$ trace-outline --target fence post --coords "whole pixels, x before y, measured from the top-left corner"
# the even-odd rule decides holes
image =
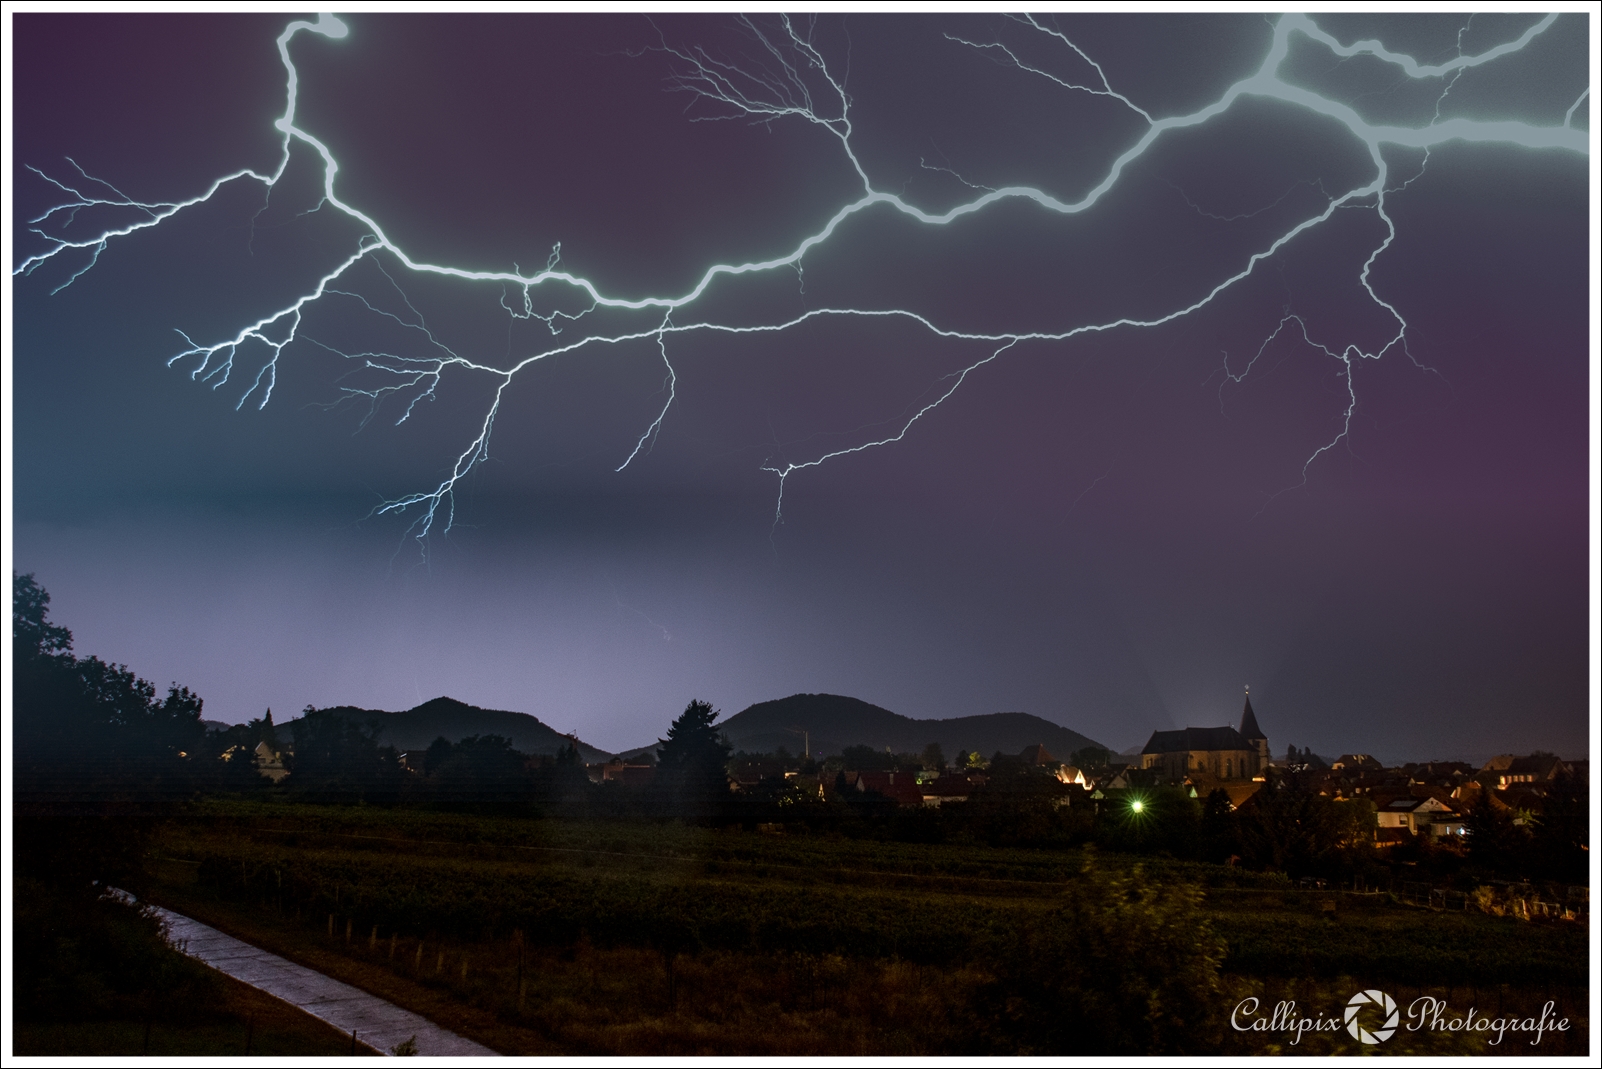
[[[525,937],[522,929],[514,929],[512,940],[517,954],[516,977],[516,1008],[519,1015],[523,1013],[525,1005],[526,993],[525,960]]]

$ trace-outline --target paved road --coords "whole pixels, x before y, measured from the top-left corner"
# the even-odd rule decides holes
[[[419,1056],[498,1056],[496,1052],[377,997],[238,940],[188,917],[159,908],[154,911],[169,925],[173,942],[185,953],[226,974],[288,1002],[348,1034],[354,1030],[360,1041],[385,1052],[414,1037]]]

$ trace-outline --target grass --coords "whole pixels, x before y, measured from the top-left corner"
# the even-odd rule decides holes
[[[763,835],[680,827],[485,818],[445,813],[228,801],[207,803],[162,836],[153,898],[181,912],[394,1002],[507,1054],[845,1055],[975,1052],[970,1034],[998,975],[991,966],[1010,934],[1049,917],[1076,885],[1087,858],[1082,853]],[[1579,1053],[1586,1048],[1587,929],[1411,907],[1389,897],[1292,890],[1281,877],[1168,860],[1102,854],[1095,863],[1110,871],[1141,867],[1150,878],[1206,885],[1201,919],[1226,941],[1220,997],[1295,1001],[1336,1017],[1353,991],[1375,987],[1412,1000],[1429,994],[1455,1007],[1537,1014],[1550,996],[1574,1028],[1530,1051],[1483,1048],[1483,1037],[1401,1031],[1376,1053]],[[1231,1053],[1355,1053],[1348,1033],[1281,1036],[1234,1032],[1226,1027],[1204,1043]]]
[[[308,1013],[218,972],[215,977],[219,1002],[198,1011],[193,1022],[145,1021],[121,1019],[65,1023],[14,1022],[13,1051],[14,1056],[84,1057],[151,1056],[224,1057],[242,1056],[319,1057],[351,1055],[351,1037]],[[356,1054],[373,1055],[379,1053],[358,1042]]]
[[[959,1016],[961,1003],[986,976],[978,969],[938,970],[895,961],[852,962],[838,956],[773,956],[711,952],[667,958],[657,951],[628,947],[598,947],[585,940],[569,948],[538,948],[501,939],[493,943],[419,939],[400,940],[393,959],[386,939],[369,948],[361,937],[344,944],[342,928],[330,939],[321,931],[249,905],[218,901],[196,890],[167,886],[159,893],[164,904],[272,952],[382,997],[506,1055],[582,1054],[909,1054],[956,1042],[949,1023]]]

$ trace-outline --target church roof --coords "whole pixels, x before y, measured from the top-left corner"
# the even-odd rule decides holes
[[[1024,763],[1034,766],[1059,763],[1057,759],[1048,752],[1043,744],[1037,743],[1024,748],[1020,755]]]
[[[1191,727],[1180,730],[1172,731],[1155,731],[1141,754],[1157,754],[1196,751],[1248,751],[1256,749],[1241,733],[1232,727],[1218,727],[1204,728]]]
[[[1245,701],[1244,711],[1239,732],[1242,737],[1249,741],[1266,740],[1266,736],[1259,727],[1252,708],[1248,694]]]

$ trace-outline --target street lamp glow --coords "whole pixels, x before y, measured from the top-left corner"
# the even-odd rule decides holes
[[[1131,803],[1131,811],[1137,814],[1143,812],[1143,802],[1139,800],[1136,800]]]

